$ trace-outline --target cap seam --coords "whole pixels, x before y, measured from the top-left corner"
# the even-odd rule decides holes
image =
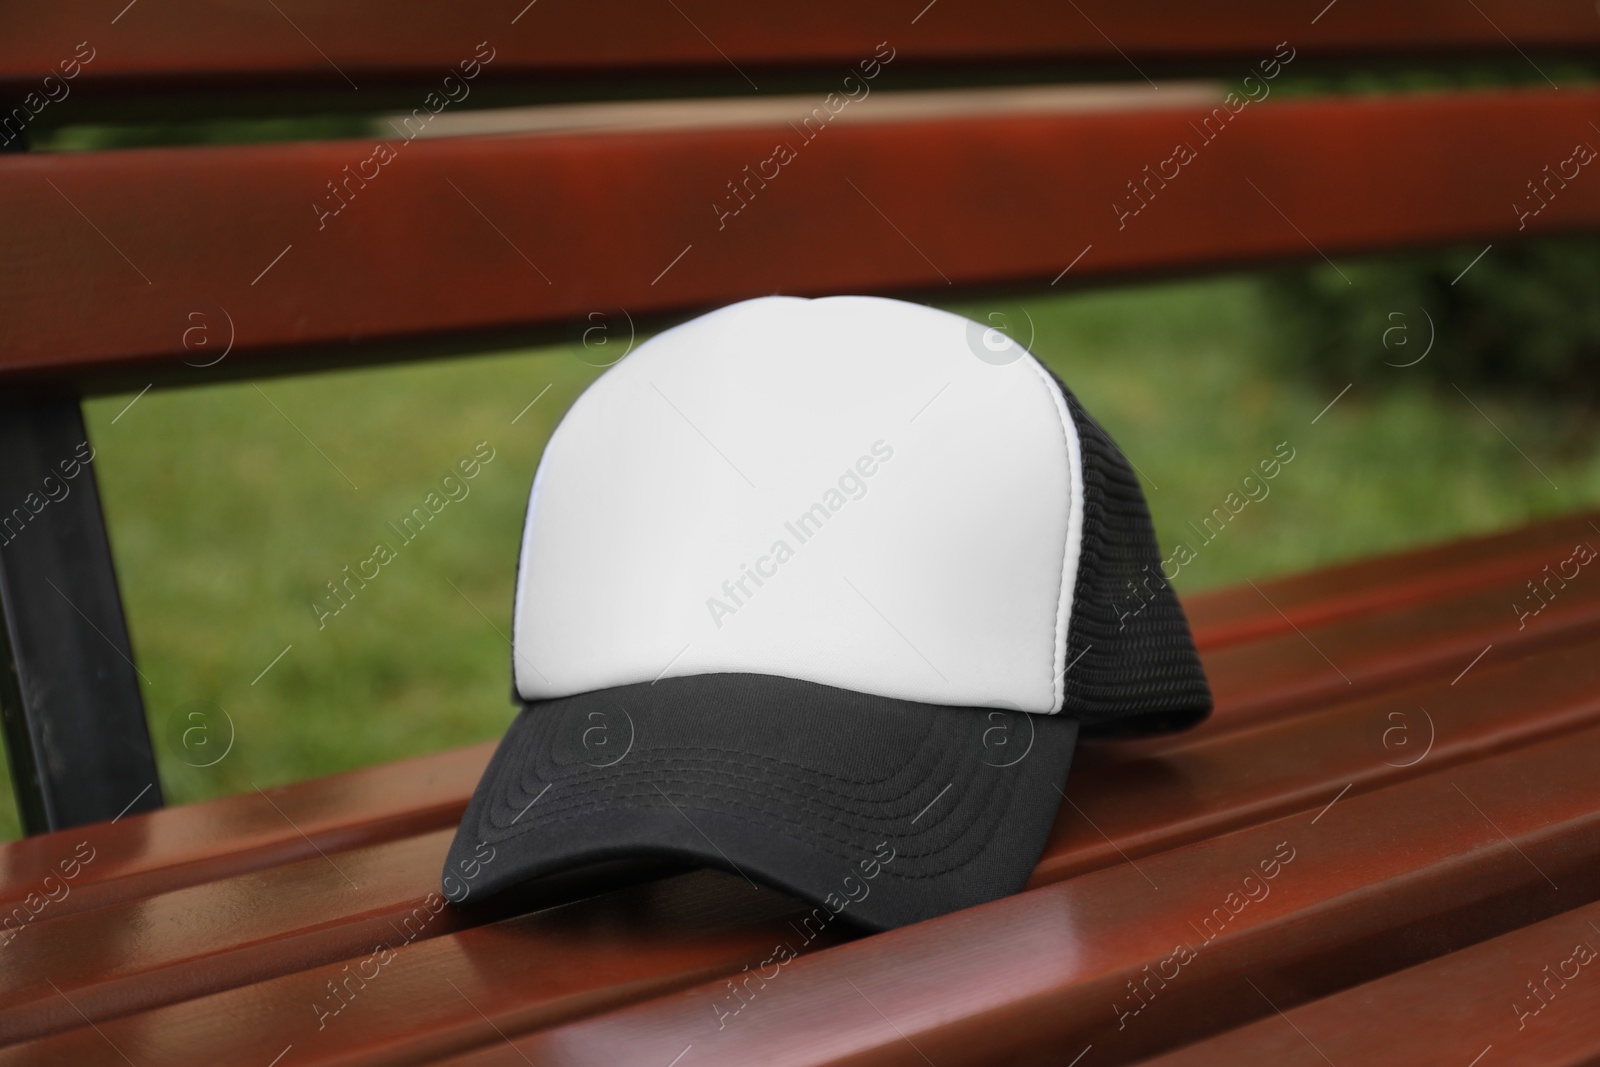
[[[1066,657],[1074,588],[1079,559],[1078,549],[1081,538],[1083,504],[1081,458],[1076,428],[1065,400],[1054,378],[1032,354],[1028,354],[1032,368],[1043,384],[1054,405],[1061,426],[1067,457],[1069,483],[1067,520],[1065,525],[1053,639],[1052,681],[1051,685],[1052,703],[1050,714],[1060,713],[1065,705],[1065,683]]]
[[[970,834],[974,825],[984,821],[984,816],[1002,794],[992,793],[947,843],[927,851],[913,851],[900,847],[923,835],[894,834],[880,826],[865,826],[815,812],[830,829],[808,827],[819,840],[842,846],[846,851],[832,853],[839,858],[850,858],[849,850],[859,844],[849,837],[839,836],[833,828],[870,835],[886,833],[894,838],[901,855],[906,859],[936,862],[941,858],[949,860],[951,850]],[[496,843],[510,840],[530,832],[547,831],[553,826],[584,818],[593,812],[568,808],[557,809],[559,814],[546,814],[517,830],[496,835],[485,834],[484,840]],[[900,872],[903,877],[914,878],[938,877],[965,866],[983,853],[988,845],[980,840],[967,856],[936,870],[912,875]],[[710,805],[700,806],[690,803],[691,811],[732,818],[763,829],[772,829],[771,824],[739,813]],[[677,800],[709,802],[720,799],[709,794],[675,789],[673,795]],[[641,790],[636,796],[631,795],[620,799],[648,801],[647,808],[657,810],[651,794]],[[480,831],[510,831],[511,827],[502,827],[486,819],[479,822]],[[669,787],[698,784],[687,780],[661,778]],[[673,810],[670,802],[658,810]],[[790,820],[791,825],[801,826],[805,824]],[[788,831],[779,831],[793,837]]]

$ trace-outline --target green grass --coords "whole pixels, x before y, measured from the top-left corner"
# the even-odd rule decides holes
[[[178,803],[282,783],[497,737],[509,722],[509,610],[523,506],[540,451],[561,413],[599,372],[560,348],[260,383],[222,386],[149,393],[124,412],[133,395],[92,400],[86,411],[157,756],[169,802]],[[1296,450],[1295,460],[1177,578],[1185,592],[1414,544],[1504,527],[1600,501],[1600,461],[1575,412],[1547,405],[1473,398],[1559,488],[1558,492],[1462,397],[1429,389],[1401,371],[1354,388],[1312,425],[1335,391],[1281,368],[1253,279],[1225,278],[1037,299],[1024,305],[1037,330],[1032,347],[1069,383],[1142,471],[1162,542],[1170,547],[1283,440]],[[366,558],[397,521],[483,440],[496,451],[463,500],[451,503],[324,628],[310,605],[343,568]],[[0,837],[18,833],[6,788]],[[968,303],[954,309],[979,317],[1000,305]],[[511,419],[548,385],[550,390],[513,425]]]

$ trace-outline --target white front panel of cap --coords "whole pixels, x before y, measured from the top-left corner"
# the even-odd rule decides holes
[[[659,335],[608,371],[579,398],[553,434],[537,472],[522,549],[514,622],[516,684],[523,698],[539,699],[670,677],[725,672],[763,673],[944,706],[1009,705],[1037,713],[1060,709],[1059,677],[1077,555],[1074,515],[1077,439],[1057,389],[1029,355],[998,364],[967,319],[915,305],[861,296],[809,300],[775,297],[736,304]]]

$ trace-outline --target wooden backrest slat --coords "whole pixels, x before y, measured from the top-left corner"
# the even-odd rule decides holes
[[[279,0],[278,4],[221,6],[207,0],[176,0],[137,7],[124,0],[77,0],[16,11],[0,44],[0,83],[23,85],[53,69],[80,39],[90,38],[98,53],[80,74],[84,84],[183,86],[300,83],[329,86],[369,85],[375,79],[440,77],[487,39],[495,50],[494,75],[613,74],[666,70],[755,74],[776,67],[852,66],[887,39],[907,64],[986,64],[998,69],[1019,62],[1101,61],[1138,78],[1133,62],[1267,56],[1285,38],[1304,53],[1336,56],[1476,52],[1584,48],[1600,43],[1600,28],[1585,4],[1481,0],[1475,5],[1344,0],[1328,12],[1318,2],[1294,5],[1252,0],[1217,10],[1175,0],[1082,0],[1074,11],[1044,0],[1000,0],[987,4],[784,2],[764,7],[759,18],[733,0],[684,0],[676,5],[630,0],[599,7],[555,0],[538,3],[474,0],[444,6],[422,2]]]
[[[1388,247],[1516,236],[1522,222],[1512,208],[1526,183],[1588,136],[1600,92],[1575,90],[1268,102],[1228,115],[1189,106],[1156,110],[970,115],[942,120],[841,124],[809,147],[792,127],[419,140],[338,201],[326,185],[375,153],[369,141],[0,158],[0,219],[14,253],[0,268],[0,380],[52,379],[126,386],[288,366],[286,354],[341,362],[395,358],[420,345],[482,346],[598,314],[615,335],[650,318],[765,293],[943,292],[1001,283],[1047,287],[1058,281],[1283,258],[1314,259]],[[1573,183],[1525,225],[1528,234],[1600,225],[1600,183]],[[742,175],[771,157],[779,140],[799,145],[764,188]],[[1141,175],[1171,157],[1179,140],[1197,153],[1166,186]],[[230,333],[230,357],[208,371],[193,369]],[[185,330],[203,320],[212,347],[184,349]],[[728,192],[733,180],[751,181],[748,202]],[[318,215],[317,203],[346,205],[333,217]],[[1136,177],[1151,191],[1147,201],[1129,191]]]

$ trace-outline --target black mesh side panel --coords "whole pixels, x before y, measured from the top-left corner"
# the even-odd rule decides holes
[[[1185,728],[1205,718],[1212,706],[1211,695],[1183,610],[1162,572],[1162,557],[1143,494],[1131,466],[1107,433],[1088,414],[1054,373],[1078,432],[1082,454],[1084,489],[1083,539],[1071,613],[1066,659],[1064,714],[1079,720],[1087,737]]]

